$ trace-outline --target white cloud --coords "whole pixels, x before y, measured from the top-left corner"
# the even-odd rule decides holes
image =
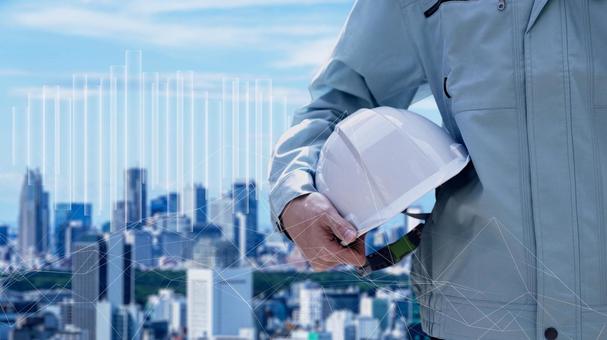
[[[351,3],[351,0],[175,0],[171,1],[161,0],[140,0],[134,2],[131,7],[140,11],[150,13],[173,12],[179,12],[197,10],[220,9],[231,9],[249,7],[288,6],[322,5],[340,3]]]

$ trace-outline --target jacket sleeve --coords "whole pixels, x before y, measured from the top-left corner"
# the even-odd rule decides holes
[[[311,103],[295,113],[291,128],[284,133],[275,147],[271,160],[269,178],[271,188],[270,195],[270,205],[273,220],[280,230],[279,217],[288,202],[301,195],[315,191],[314,176],[319,153],[324,143],[340,120],[359,109],[386,106],[404,108],[408,107],[419,86],[425,83],[425,78],[412,37],[413,32],[407,27],[399,0],[360,0],[355,3],[330,59],[315,78],[310,87]]]

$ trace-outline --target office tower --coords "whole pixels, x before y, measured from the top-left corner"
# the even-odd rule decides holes
[[[108,301],[101,301],[97,303],[95,319],[96,325],[96,340],[106,339],[119,340],[136,340],[141,338],[141,331],[144,317],[136,305],[122,305],[116,306]]]
[[[8,245],[9,237],[9,226],[7,225],[0,225],[0,246],[4,246]]]
[[[133,224],[133,220],[128,219],[133,215],[128,212],[132,209],[132,203],[125,201],[119,201],[114,204],[114,208],[112,212],[111,229],[112,232],[121,232],[127,229],[131,229]]]
[[[128,241],[132,247],[132,253],[133,265],[139,268],[144,268],[142,269],[150,268],[154,265],[153,246],[153,236],[146,230],[129,230],[127,233]]]
[[[81,222],[82,232],[88,232],[92,225],[92,205],[85,203],[59,203],[55,205],[54,216],[54,224],[55,246],[55,254],[61,258],[65,256],[66,242],[66,231],[71,222]],[[76,239],[72,237],[72,242]]]
[[[217,225],[221,227],[222,233],[224,239],[237,244],[236,240],[234,224],[235,222],[233,213],[234,211],[233,201],[231,197],[225,195],[220,198],[212,200],[209,206],[210,210],[209,215],[211,223]]]
[[[74,302],[73,311],[73,322],[76,327],[87,331],[89,335],[96,334],[96,312],[97,302],[107,297],[108,268],[107,263],[107,247],[106,243],[100,236],[94,235],[87,235],[75,243],[74,250],[72,257],[72,297]]]
[[[128,243],[124,233],[113,233],[106,236],[106,241],[108,246],[107,257],[108,286],[107,299],[113,306],[126,305],[131,304],[134,300],[134,269],[132,263],[132,245]]]
[[[255,251],[259,242],[258,231],[258,204],[256,196],[256,184],[253,182],[248,183],[244,182],[237,182],[233,184],[231,195],[233,200],[234,214],[234,224],[240,229],[234,232],[235,240],[235,244],[242,244],[246,247],[243,252],[247,254],[247,257],[255,257]],[[246,237],[246,240],[241,241],[242,236]],[[240,230],[244,228],[244,233]]]
[[[380,320],[380,326],[382,330],[387,329],[390,321],[389,314],[390,301],[386,298],[374,297],[363,295],[360,300],[360,315],[369,317],[374,318]]]
[[[248,329],[253,327],[253,313],[251,305],[252,299],[252,272],[250,268],[228,268],[220,270],[189,268],[187,272],[187,313],[188,335],[189,339],[212,338],[222,336],[238,336],[241,329]]]
[[[299,291],[299,302],[300,306],[299,313],[299,325],[303,327],[312,328],[318,328],[323,319],[323,309],[324,305],[323,292],[322,288],[318,284],[308,281],[303,283]]]
[[[153,199],[150,203],[150,216],[170,214],[175,214],[179,211],[180,203],[180,197],[178,193],[173,192],[166,195],[163,195]]]
[[[139,228],[145,224],[145,220],[147,217],[147,182],[146,177],[147,174],[145,169],[135,168],[131,168],[126,171],[125,186],[126,184],[126,201],[130,203],[130,208],[132,209],[127,210],[127,220],[133,223],[128,229],[133,228]]]
[[[345,310],[338,310],[330,314],[326,321],[326,329],[331,335],[332,340],[356,340],[356,328],[354,320],[354,315],[351,311]]]
[[[193,226],[202,226],[206,225],[207,221],[207,209],[206,190],[204,186],[198,184],[185,188],[184,193],[184,213],[190,217]]]
[[[49,197],[48,193],[44,191],[42,175],[38,170],[32,170],[28,169],[24,178],[21,191],[18,221],[19,227],[19,247],[22,257],[26,259],[30,259],[38,255],[42,255],[48,250],[49,238],[49,210],[48,203]]]
[[[154,221],[156,228],[162,231],[166,231],[182,233],[190,233],[192,230],[192,225],[189,218],[185,215],[171,214],[167,215],[163,214],[161,215],[157,215],[154,217]]]
[[[193,251],[193,266],[202,268],[219,269],[239,266],[240,262],[238,250],[234,244],[226,240],[218,241],[213,239],[201,238],[195,243]]]
[[[75,242],[88,233],[85,230],[81,221],[70,221],[67,226],[64,232],[63,253],[64,257],[69,258],[72,254],[74,250],[74,246]]]
[[[366,316],[358,316],[355,321],[356,327],[357,340],[376,340],[380,338],[381,332],[378,320],[374,318]]]
[[[186,327],[186,300],[184,296],[177,294],[171,289],[160,289],[157,295],[149,296],[147,305],[149,309],[150,321],[166,321],[170,332],[180,333]]]

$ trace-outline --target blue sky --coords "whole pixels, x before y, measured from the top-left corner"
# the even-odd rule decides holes
[[[352,0],[151,0],[43,1],[1,1],[0,6],[0,39],[3,43],[0,53],[0,154],[0,222],[15,223],[19,190],[26,164],[23,138],[25,131],[23,120],[28,92],[35,98],[40,92],[41,85],[71,87],[72,75],[86,73],[92,75],[107,74],[110,65],[123,65],[125,50],[141,50],[143,55],[143,71],[165,74],[192,70],[201,82],[208,81],[211,93],[221,87],[221,79],[272,79],[273,92],[278,102],[287,99],[286,109],[290,112],[307,102],[308,98],[306,87],[315,72],[329,53],[352,6]],[[12,106],[17,110],[17,146],[12,143]],[[435,111],[431,102],[421,103],[419,110],[431,113]],[[275,129],[275,135],[284,124],[281,120]],[[102,213],[95,222],[103,222],[106,216]],[[13,148],[16,148],[17,159],[13,165]],[[262,204],[263,213],[267,214],[267,204]],[[95,186],[94,179],[89,179],[90,185]],[[34,103],[32,110],[41,110]],[[239,175],[243,175],[241,170],[234,170]],[[212,175],[209,181],[217,182]],[[262,225],[268,224],[264,217]],[[60,201],[66,197],[56,197]],[[196,181],[205,179],[204,175]]]

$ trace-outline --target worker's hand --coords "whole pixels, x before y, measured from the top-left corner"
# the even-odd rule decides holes
[[[281,216],[282,224],[289,235],[315,270],[320,271],[327,270],[341,264],[347,264],[355,266],[361,266],[365,264],[365,254],[364,237],[358,238],[356,228],[343,219],[328,199],[320,193],[312,193],[296,198],[288,204]],[[346,247],[341,245],[341,241],[350,245]]]

